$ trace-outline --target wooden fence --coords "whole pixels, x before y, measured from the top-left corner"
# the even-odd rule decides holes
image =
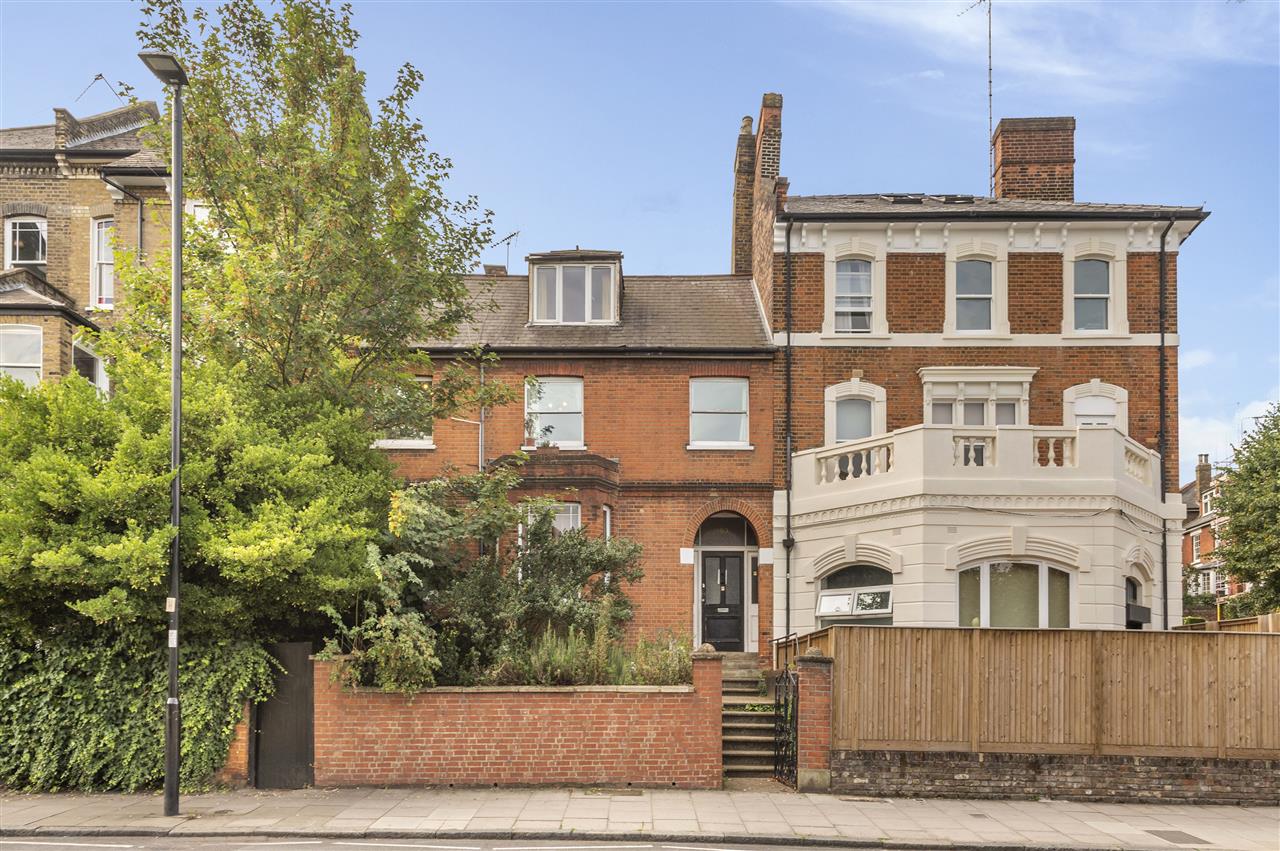
[[[1258,615],[1218,621],[1209,621],[1175,626],[1174,629],[1180,631],[1215,631],[1253,633],[1280,633],[1280,612],[1274,612],[1269,614]]]
[[[1184,632],[977,629],[838,626],[779,643],[775,659],[784,664],[813,646],[834,658],[832,692],[832,748],[839,750],[945,751],[1257,758],[1280,758],[1280,635]]]

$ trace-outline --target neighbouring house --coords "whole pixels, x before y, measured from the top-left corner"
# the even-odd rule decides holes
[[[1187,511],[1182,543],[1182,562],[1187,594],[1202,597],[1213,597],[1214,606],[1196,614],[1202,614],[1216,620],[1219,605],[1252,589],[1252,583],[1238,581],[1224,571],[1220,560],[1215,556],[1221,527],[1226,519],[1216,508],[1216,501],[1222,479],[1222,474],[1215,475],[1207,454],[1199,454],[1194,479],[1180,488]]]
[[[118,245],[125,245],[141,254],[168,244],[167,211],[167,166],[159,156],[144,147],[139,131],[159,117],[154,103],[142,102],[80,119],[57,107],[52,124],[0,129],[0,209],[4,230],[4,263],[0,278],[0,371],[32,384],[78,372],[105,389],[106,377],[100,361],[85,342],[76,339],[78,332],[108,324],[121,295],[117,291],[113,256]]]
[[[838,623],[1053,628],[1167,628],[1181,620],[1182,592],[1178,550],[1184,508],[1177,492],[1177,381],[1176,258],[1182,242],[1208,214],[1200,207],[1087,203],[1075,199],[1074,118],[1003,119],[994,131],[994,197],[936,193],[793,195],[780,171],[782,98],[766,94],[755,131],[745,122],[739,140],[735,188],[734,272],[752,272],[778,347],[775,424],[774,579],[775,635]]]
[[[1177,377],[1176,262],[1181,243],[1208,214],[1200,207],[1079,203],[1074,192],[1074,118],[1004,119],[995,131],[995,196],[896,193],[794,196],[781,172],[782,96],[770,93],[735,137],[730,270],[715,276],[633,274],[620,250],[555,250],[529,254],[524,274],[493,265],[467,280],[477,297],[492,303],[454,339],[421,341],[437,368],[480,345],[499,357],[483,378],[516,387],[524,402],[425,424],[382,441],[404,478],[420,481],[451,469],[476,470],[524,449],[522,493],[554,496],[560,526],[642,543],[644,578],[633,591],[636,632],[686,631],[721,650],[767,654],[770,639],[837,623],[931,626],[1166,628],[1183,616],[1178,550],[1185,508],[1177,491]],[[48,346],[69,346],[74,324],[110,321],[93,262],[95,221],[115,222],[117,245],[137,238],[129,199],[164,200],[164,163],[140,146],[134,131],[155,113],[118,111],[77,121],[59,110],[55,126],[0,131],[6,235],[23,241],[5,252],[25,282],[14,308],[0,295],[0,318],[47,316],[68,326],[45,332],[40,365],[3,361],[0,367],[31,381],[67,373]],[[26,240],[39,231],[39,253]]]

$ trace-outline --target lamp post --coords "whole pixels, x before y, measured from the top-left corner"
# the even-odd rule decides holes
[[[179,811],[180,731],[180,711],[178,681],[178,650],[180,565],[179,530],[180,526],[181,406],[182,381],[181,376],[182,344],[181,340],[183,216],[184,197],[183,186],[182,87],[188,84],[188,78],[180,62],[173,54],[159,51],[143,51],[138,56],[152,73],[173,91],[172,115],[171,274],[171,456],[170,523],[173,533],[170,551],[169,595],[166,601],[169,623],[167,642],[168,654],[168,694],[166,705],[164,792],[164,815],[175,816]]]

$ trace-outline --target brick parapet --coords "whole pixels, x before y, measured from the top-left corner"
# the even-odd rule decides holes
[[[832,658],[811,652],[796,659],[798,685],[797,692],[797,789],[804,792],[826,791],[831,784],[832,700]]]

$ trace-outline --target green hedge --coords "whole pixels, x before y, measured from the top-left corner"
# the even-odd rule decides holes
[[[166,658],[160,643],[123,639],[106,646],[42,641],[35,647],[0,643],[0,785],[15,789],[47,791],[63,789],[130,791],[159,785],[163,781],[164,709],[167,689]],[[189,790],[206,787],[225,760],[245,700],[262,700],[270,693],[274,663],[264,650],[254,645],[219,643],[183,648],[180,676],[182,707],[182,785]]]

